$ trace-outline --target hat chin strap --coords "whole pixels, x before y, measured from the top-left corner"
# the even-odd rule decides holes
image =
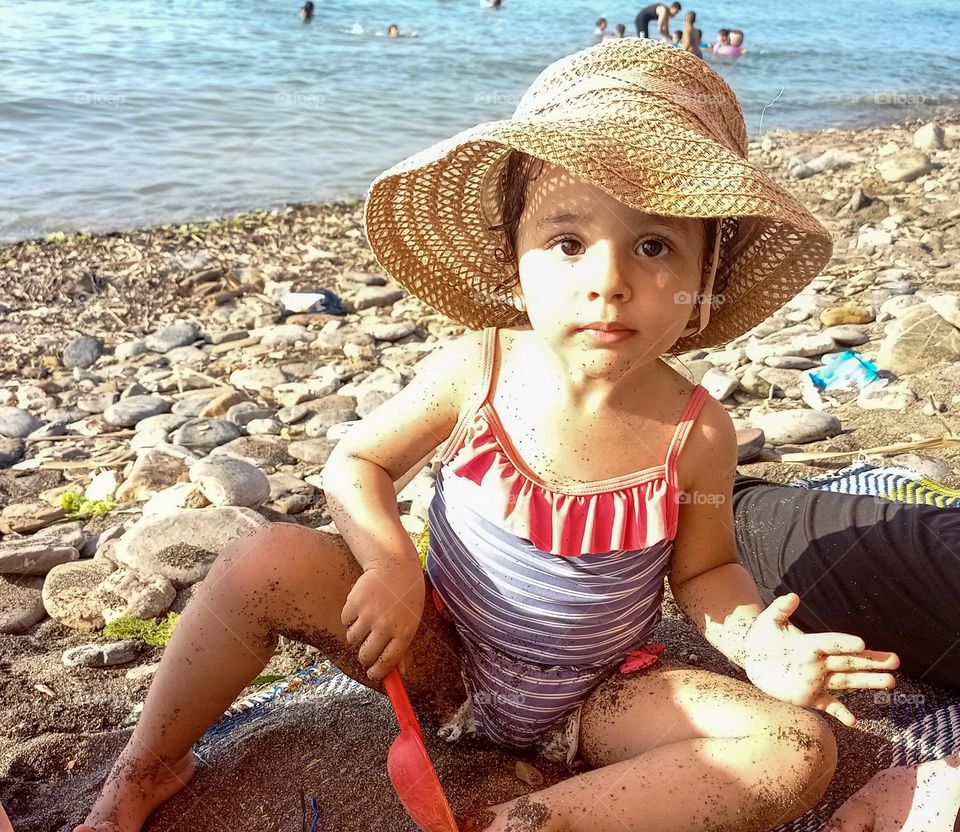
[[[683,332],[681,337],[687,337],[698,334],[705,329],[709,321],[712,302],[712,291],[718,266],[722,230],[718,222],[709,272],[699,294],[698,306],[699,310],[699,321],[688,325]]]

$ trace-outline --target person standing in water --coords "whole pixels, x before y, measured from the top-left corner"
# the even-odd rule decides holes
[[[315,6],[313,0],[309,0],[300,8],[300,18],[304,23],[308,23],[312,21],[314,14],[314,10]]]
[[[694,11],[688,11],[685,17],[683,35],[680,48],[702,59],[703,57],[700,46],[702,34],[701,30],[695,26],[696,15]]]
[[[640,11],[637,16],[635,22],[638,37],[649,38],[649,26],[651,22],[657,21],[657,35],[668,42],[671,38],[669,27],[670,18],[676,15],[681,9],[681,3],[674,2],[668,6],[664,4],[651,4]]]

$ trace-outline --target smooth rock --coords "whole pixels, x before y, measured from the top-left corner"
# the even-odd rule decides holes
[[[826,328],[821,332],[828,336],[836,343],[843,346],[859,346],[869,341],[869,334],[865,330],[849,325],[839,325]]]
[[[878,368],[888,370],[898,376],[920,371],[943,360],[956,361],[960,356],[960,332],[932,308],[924,303],[906,311],[891,327],[880,346],[876,362]]]
[[[171,406],[169,401],[159,396],[153,395],[144,395],[140,396],[131,396],[112,404],[103,411],[103,417],[109,424],[120,427],[132,427],[142,420],[169,411]]]
[[[137,572],[119,567],[91,590],[90,597],[91,602],[99,607],[102,616],[107,623],[120,617],[130,617],[144,619],[151,619],[164,614],[176,598],[176,591],[170,581],[162,575]],[[114,555],[116,552],[117,540],[114,544]]]
[[[304,343],[310,343],[315,339],[315,334],[302,325],[292,324],[272,326],[261,338],[261,344],[272,349],[288,348],[299,342]]]
[[[0,634],[21,635],[47,616],[43,604],[41,589],[43,582],[41,577],[21,576],[0,576]]]
[[[767,357],[764,361],[764,364],[770,367],[794,370],[806,370],[818,366],[818,362],[805,357],[795,356],[781,356],[775,355]]]
[[[260,406],[257,402],[252,402],[246,394],[237,390],[227,390],[209,401],[197,415],[204,417],[221,418],[230,418],[228,414],[233,407],[243,404],[250,404],[254,406]]]
[[[357,291],[352,300],[353,307],[358,311],[366,308],[391,306],[405,295],[403,289],[386,286],[365,286]]]
[[[103,343],[101,339],[93,336],[84,335],[73,339],[64,349],[61,360],[64,367],[68,369],[76,368],[85,369],[93,365],[102,354],[103,350]]]
[[[189,476],[191,481],[198,484],[210,503],[216,506],[236,506],[259,507],[270,495],[270,482],[265,474],[258,468],[244,460],[228,457],[200,459],[190,467]]]
[[[190,345],[201,337],[197,327],[190,323],[180,322],[169,325],[146,337],[144,343],[148,350],[160,353],[166,353],[175,348]]]
[[[892,466],[906,468],[936,481],[941,481],[952,475],[952,466],[947,462],[938,458],[925,457],[912,453],[905,453],[891,457],[888,462]]]
[[[859,407],[870,410],[904,410],[917,399],[914,392],[901,384],[892,384],[882,387],[871,384],[861,390],[856,401]]]
[[[336,444],[324,438],[315,438],[290,442],[287,449],[289,454],[296,459],[305,462],[322,466],[327,460]]]
[[[292,515],[301,513],[312,505],[317,489],[312,485],[297,477],[287,474],[276,474],[268,477],[270,484],[270,494],[266,506],[267,507],[285,514]]]
[[[287,381],[287,375],[277,367],[256,367],[258,368],[240,369],[231,372],[229,382],[232,386],[246,390],[257,391],[264,389],[271,391],[276,387],[283,384]]]
[[[717,368],[712,368],[704,374],[699,383],[705,388],[710,395],[719,400],[725,399],[735,391],[740,383],[736,377],[732,376]]]
[[[252,509],[233,507],[213,507],[201,509],[186,509],[140,520],[117,542],[116,553],[118,562],[137,571],[164,575],[178,588],[195,583],[205,577],[216,557],[228,542],[244,537],[267,525],[267,521]]]
[[[955,327],[960,328],[960,295],[953,293],[938,293],[926,297],[925,302],[932,308],[943,318],[948,322]]]
[[[176,444],[193,449],[211,449],[231,441],[241,436],[241,429],[232,422],[222,419],[198,417],[185,422],[175,433],[172,441]]]
[[[945,148],[945,136],[943,128],[935,122],[928,122],[916,130],[913,136],[913,146],[922,150],[939,150]]]
[[[83,667],[90,668],[103,668],[128,663],[136,659],[143,650],[143,645],[139,640],[133,639],[104,643],[90,643],[71,648],[64,652],[62,656],[62,662],[66,667],[73,668]]]
[[[65,517],[64,509],[41,502],[31,503],[16,503],[5,506],[0,513],[0,533],[5,534],[15,533],[22,534],[28,534],[52,525]]]
[[[736,433],[738,448],[738,462],[742,463],[748,461],[756,456],[763,450],[766,440],[764,432],[756,428],[743,428],[737,430]]]
[[[820,315],[821,322],[827,327],[855,324],[864,324],[872,322],[875,318],[874,310],[865,307],[855,306],[843,306],[823,310]]]
[[[911,294],[900,294],[886,299],[880,306],[878,317],[878,321],[887,321],[893,318],[899,318],[909,309],[922,303],[922,300]]]
[[[916,150],[907,150],[881,162],[876,166],[881,177],[888,182],[910,182],[929,172],[932,167],[930,159],[926,154]]]
[[[3,405],[0,409],[0,436],[15,439],[24,438],[34,431],[41,427],[43,423],[27,410],[17,407]]]
[[[813,410],[793,409],[759,415],[753,422],[753,426],[763,430],[768,442],[774,445],[801,444],[818,441],[835,435],[841,431],[841,424],[837,416]]]
[[[143,452],[135,461],[129,475],[117,490],[116,497],[120,502],[144,502],[155,494],[176,483],[188,479],[188,465],[181,457],[175,456],[154,449]]]
[[[44,605],[49,615],[60,623],[73,629],[88,631],[102,629],[104,622],[102,611],[98,604],[93,603],[90,594],[117,567],[108,559],[92,559],[57,565],[48,573],[42,589]]]
[[[367,331],[378,341],[392,342],[397,341],[410,335],[416,330],[416,324],[408,321],[400,321],[398,322],[378,322]]]
[[[0,468],[5,468],[18,462],[24,457],[26,446],[22,439],[0,437]]]
[[[121,362],[125,362],[135,357],[148,353],[149,350],[143,340],[133,340],[120,343],[114,349],[113,355],[116,361]]]

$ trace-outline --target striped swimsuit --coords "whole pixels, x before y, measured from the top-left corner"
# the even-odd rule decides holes
[[[576,750],[580,704],[616,666],[624,673],[653,664],[663,645],[650,645],[650,636],[660,620],[664,579],[668,572],[679,509],[676,463],[682,444],[708,393],[697,385],[671,441],[665,463],[636,473],[598,482],[556,488],[543,482],[519,459],[492,405],[492,383],[497,352],[497,330],[483,332],[483,384],[464,408],[453,433],[439,451],[441,465],[429,511],[430,544],[426,565],[436,606],[454,625],[462,642],[464,678],[469,698],[461,712],[461,725],[513,750],[537,747],[548,755],[571,762]]]

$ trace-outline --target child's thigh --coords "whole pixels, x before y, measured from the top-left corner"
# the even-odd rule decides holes
[[[796,741],[803,745],[811,735],[829,744],[829,728],[819,715],[769,697],[750,684],[729,677],[680,664],[662,660],[651,669],[628,675],[616,673],[603,682],[589,697],[582,708],[580,730],[580,753],[588,764],[599,767],[636,757],[654,748],[682,740],[715,737],[735,737],[764,734],[772,740],[793,734]]]
[[[251,567],[257,572],[257,581],[269,582],[275,594],[283,597],[274,610],[277,632],[316,647],[345,674],[367,686],[383,692],[382,684],[369,679],[357,656],[358,648],[348,644],[341,614],[346,598],[362,571],[342,536],[294,524],[272,524],[268,549]],[[440,615],[432,601],[430,586],[427,580],[424,609],[420,625],[404,661],[404,681],[413,703],[443,717],[460,704],[465,696],[462,680],[457,636],[451,624]]]

